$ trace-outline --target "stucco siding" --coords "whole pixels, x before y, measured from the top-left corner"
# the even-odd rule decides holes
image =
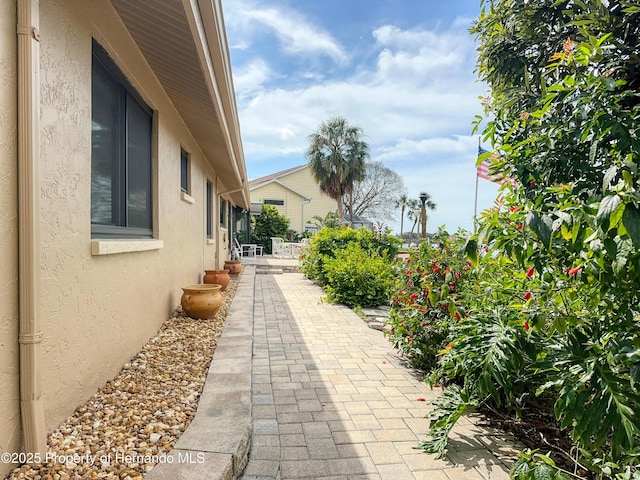
[[[43,387],[47,428],[52,429],[118,371],[158,329],[179,302],[182,286],[200,281],[202,270],[216,262],[215,246],[206,242],[205,219],[205,181],[208,176],[215,186],[215,173],[208,166],[200,150],[109,2],[105,0],[66,0],[40,2],[41,94],[41,153],[42,275]],[[98,256],[91,254],[91,47],[92,35],[105,48],[155,113],[154,170],[154,233],[165,246],[157,250]],[[191,152],[191,180],[193,204],[182,200],[180,190],[180,146]]]
[[[17,142],[16,138],[17,112],[16,61],[16,17],[15,2],[5,2],[0,10],[0,90],[0,257],[2,261],[0,274],[0,451],[13,452],[19,451],[21,444],[18,370],[19,366],[18,335],[18,240],[17,211]],[[12,465],[0,462],[0,477],[4,477]]]

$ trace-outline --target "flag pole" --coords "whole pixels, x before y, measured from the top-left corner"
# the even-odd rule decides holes
[[[475,191],[474,208],[473,221],[474,229],[473,233],[475,234],[476,233],[477,225],[477,211],[478,191],[478,177],[476,174]]]
[[[474,204],[473,223],[473,229],[474,227],[473,233],[475,234],[476,233],[477,225],[477,213],[478,191],[478,175],[477,168],[476,166],[475,188]],[[480,142],[480,135],[478,138],[478,152],[480,152],[481,145]]]

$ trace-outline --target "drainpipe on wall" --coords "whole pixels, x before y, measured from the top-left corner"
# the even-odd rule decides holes
[[[18,119],[18,160],[19,284],[19,326],[20,364],[20,403],[25,452],[39,454],[43,459],[46,452],[46,431],[40,378],[42,333],[40,329],[40,217],[39,198],[40,194],[39,173],[40,140],[39,133],[40,102],[39,89],[39,0],[17,0],[17,33],[18,49],[17,53]]]
[[[309,204],[310,203],[312,199],[310,198],[306,199],[304,199],[302,200],[301,209],[302,218],[301,223],[302,223],[301,228],[301,233],[304,233],[305,231],[305,221],[304,208],[305,204]]]

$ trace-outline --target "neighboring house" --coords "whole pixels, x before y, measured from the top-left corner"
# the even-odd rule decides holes
[[[47,435],[119,370],[160,327],[180,301],[181,287],[200,282],[204,268],[218,268],[229,255],[229,241],[237,223],[245,222],[250,202],[220,0],[5,0],[0,12],[0,250],[3,266],[0,276],[0,452],[45,452]],[[0,462],[0,478],[13,466]]]
[[[308,223],[315,215],[323,218],[329,213],[337,210],[337,202],[321,192],[311,173],[308,165],[302,165],[249,181],[249,186],[251,201],[253,203],[269,204],[276,207],[281,214],[290,219],[290,229],[300,233],[306,231],[317,232],[317,226]]]
[[[356,228],[364,227],[369,230],[374,230],[374,222],[357,214],[353,215],[353,228],[358,229]],[[347,225],[351,225],[351,216],[347,213],[345,216],[345,221]]]

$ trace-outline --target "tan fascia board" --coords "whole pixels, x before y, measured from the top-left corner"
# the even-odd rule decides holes
[[[220,0],[181,0],[186,14],[197,51],[206,84],[212,100],[224,139],[226,147],[235,175],[235,179],[222,179],[229,192],[238,189],[240,196],[235,196],[234,201],[243,208],[248,209],[250,205],[249,193],[247,186],[247,176],[241,139],[234,91],[232,81],[228,48],[221,7]]]
[[[18,114],[17,137],[18,201],[19,281],[19,345],[20,405],[25,452],[44,457],[47,449],[41,374],[41,351],[43,336],[40,327],[41,254],[40,231],[40,121],[40,81],[39,0],[17,0],[17,56]]]
[[[312,198],[295,189],[291,187],[285,183],[277,179],[273,179],[271,180],[250,188],[250,191],[254,191],[270,184],[275,183],[280,185],[284,188],[296,194],[301,197],[305,200],[310,201]]]

